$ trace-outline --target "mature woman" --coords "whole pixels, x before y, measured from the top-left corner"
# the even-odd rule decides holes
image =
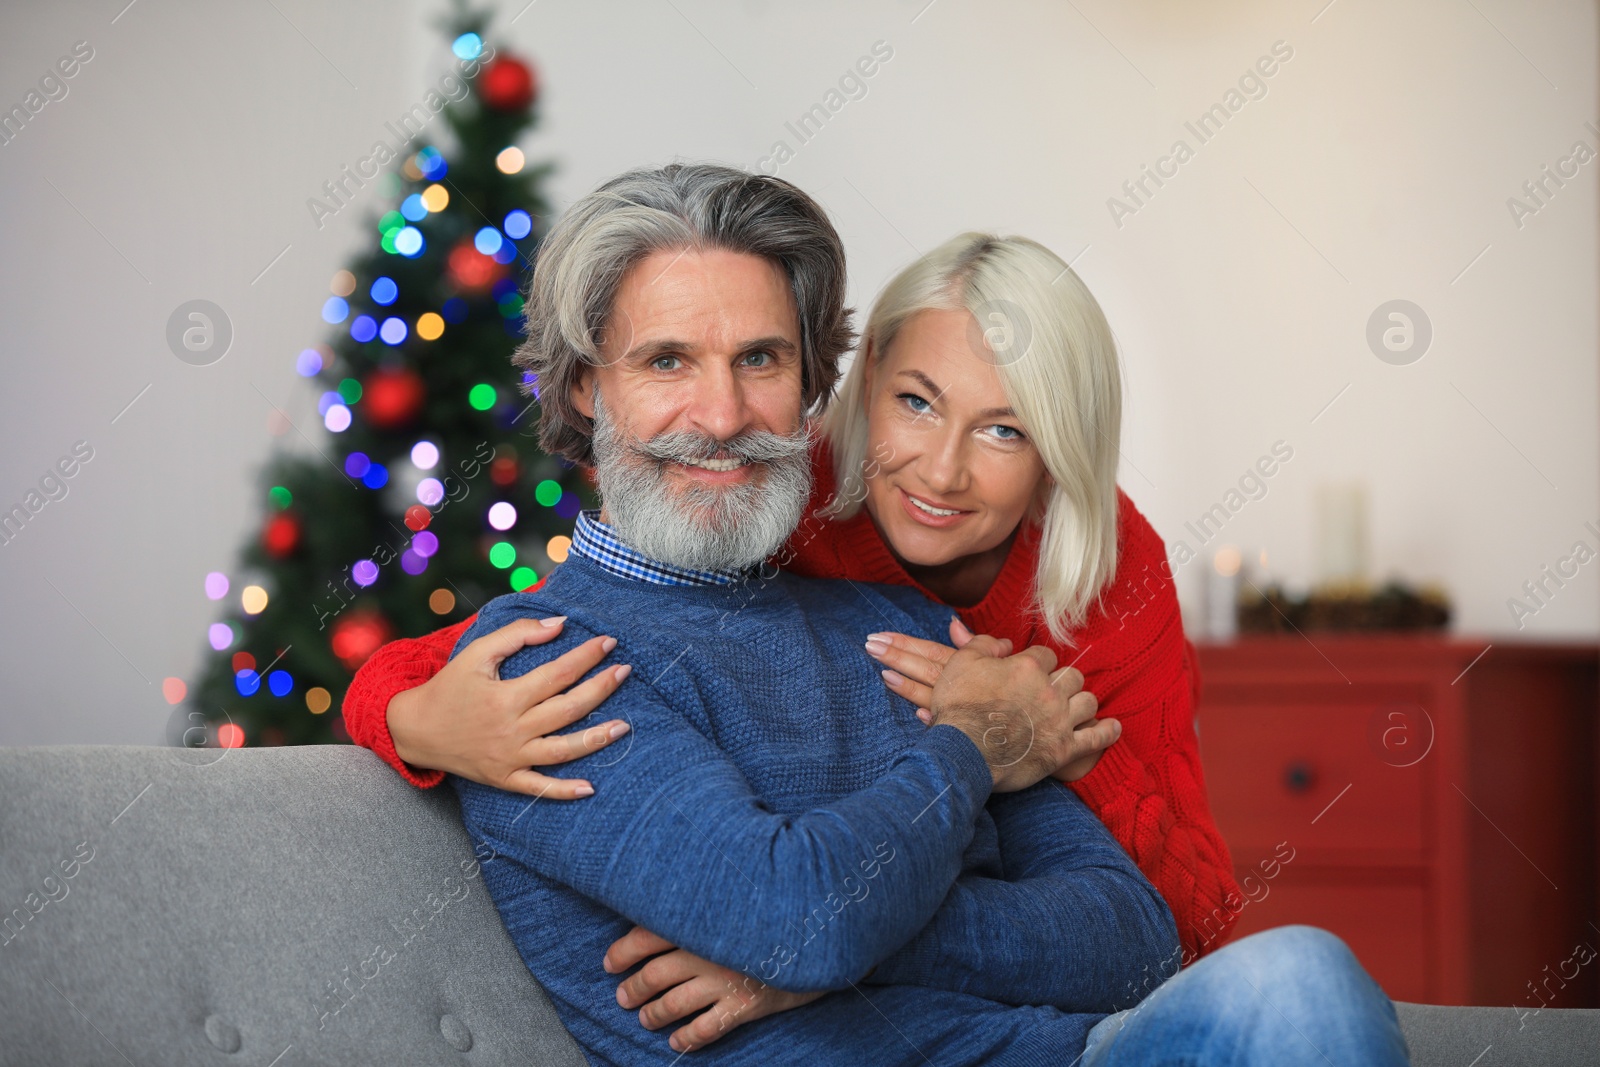
[[[1033,240],[968,233],[954,238],[896,275],[869,314],[861,351],[829,412],[813,460],[815,487],[808,512],[777,561],[800,574],[909,585],[960,611],[950,636],[961,645],[976,631],[1009,640],[1016,649],[1041,643],[1081,671],[1103,717],[1120,724],[1120,739],[1058,773],[1109,828],[1171,905],[1188,962],[1221,944],[1240,906],[1228,853],[1207,808],[1194,722],[1198,684],[1193,649],[1184,636],[1163,542],[1116,483],[1120,426],[1120,372],[1113,339],[1099,305],[1067,264]],[[627,674],[611,667],[577,684],[615,644],[599,637],[519,680],[498,682],[497,665],[520,647],[554,638],[560,624],[516,623],[475,642],[445,665],[468,620],[423,638],[387,644],[360,670],[343,703],[349,732],[420,787],[436,785],[446,773],[549,798],[578,799],[592,791],[584,781],[548,778],[532,768],[562,763],[623,737],[628,724],[615,721],[574,734],[554,735],[598,707]],[[870,636],[865,650],[883,664],[885,684],[924,709],[949,648],[890,632]],[[662,946],[637,930],[607,957],[620,970]],[[619,998],[634,1006],[658,991],[632,978]]]

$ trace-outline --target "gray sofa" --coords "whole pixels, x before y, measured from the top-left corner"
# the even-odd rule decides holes
[[[222,751],[118,747],[0,748],[0,1064],[247,1064],[253,1067],[371,1063],[579,1065],[585,1061],[506,935],[487,895],[450,791],[418,792],[365,751],[344,747]],[[1509,1008],[1456,1009],[1401,1004],[1400,1014],[1417,1064],[1481,1067],[1600,1063],[1600,1011],[1546,1011],[1525,1021]],[[663,1041],[662,1063],[675,1060]]]

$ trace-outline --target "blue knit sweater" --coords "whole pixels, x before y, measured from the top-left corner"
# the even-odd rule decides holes
[[[672,1063],[667,1030],[649,1032],[614,999],[620,978],[601,969],[606,947],[636,923],[710,960],[790,990],[837,990],[809,1005],[750,1023],[689,1057],[696,1064],[1073,1064],[1094,1022],[1141,999],[1178,948],[1173,919],[1164,901],[1076,796],[1050,780],[1018,793],[990,795],[991,775],[973,741],[952,726],[923,727],[909,703],[886,690],[862,645],[868,632],[891,630],[938,639],[950,614],[909,589],[779,576],[730,586],[664,587],[618,576],[574,555],[535,593],[504,596],[485,606],[456,649],[519,617],[569,616],[561,638],[507,658],[500,677],[516,677],[598,633],[620,642],[609,661],[633,663],[633,675],[591,719],[625,718],[634,727],[627,738],[560,771],[593,781],[596,795],[576,802],[542,802],[452,777],[468,831],[497,855],[483,867],[486,885],[525,962],[592,1063]]]

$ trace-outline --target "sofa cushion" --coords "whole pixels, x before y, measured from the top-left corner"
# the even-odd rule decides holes
[[[1479,1007],[1467,1008],[1397,1003],[1397,1012],[1412,1055],[1413,1067],[1556,1067],[1600,1063],[1600,1009],[1548,1009],[1536,1012],[1508,1007]]]
[[[364,749],[328,746],[286,749],[196,750],[122,747],[0,748],[0,1061],[31,1064],[110,1063],[217,1064],[223,1052],[260,1067],[312,1063],[461,1063],[465,1051],[479,1064],[579,1065],[585,1061],[507,936],[483,884],[450,791],[416,791]]]

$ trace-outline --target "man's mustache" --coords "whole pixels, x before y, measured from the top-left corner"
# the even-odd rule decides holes
[[[725,440],[691,430],[668,431],[633,445],[639,454],[661,462],[681,462],[732,459],[743,462],[764,464],[794,459],[807,453],[813,436],[810,426],[803,426],[795,434],[785,435],[762,430],[747,430]]]

